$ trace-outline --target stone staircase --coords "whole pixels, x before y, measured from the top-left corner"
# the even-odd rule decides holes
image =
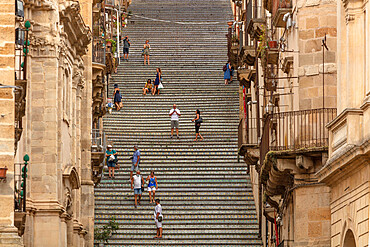
[[[202,1],[186,0],[135,0],[130,8],[134,15],[125,30],[131,41],[129,62],[122,62],[117,73],[110,82],[110,96],[113,92],[113,83],[118,83],[123,95],[124,108],[104,118],[104,128],[110,141],[114,143],[114,148],[118,151],[120,167],[114,180],[105,176],[95,190],[95,225],[108,223],[109,218],[115,215],[120,227],[117,234],[113,235],[106,246],[261,246],[261,242],[258,238],[258,227],[255,207],[249,178],[244,162],[238,163],[237,150],[238,106],[238,87],[237,82],[224,86],[222,66],[227,59],[226,35],[227,31],[226,21],[232,17],[229,0],[206,0]],[[163,228],[163,239],[155,240],[156,229],[153,218],[154,204],[150,204],[147,190],[143,194],[142,205],[134,209],[134,197],[128,180],[133,144],[138,144],[141,154],[141,171],[146,179],[151,169],[155,171],[160,186],[155,197],[161,199],[164,217]],[[164,89],[159,96],[142,95],[142,89],[148,77],[154,80],[157,66],[162,68]],[[180,139],[170,139],[170,122],[169,111],[175,102],[182,113],[180,120]],[[204,122],[200,128],[205,141],[193,142],[195,135],[193,119],[196,109],[200,109]],[[147,38],[151,41],[151,66],[144,66],[141,54],[142,46]]]

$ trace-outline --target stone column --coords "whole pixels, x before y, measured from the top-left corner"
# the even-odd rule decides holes
[[[85,245],[89,247],[93,246],[94,234],[94,184],[92,180],[91,155],[91,144],[92,122],[92,48],[92,44],[90,44],[87,53],[83,58],[85,70],[83,75],[86,81],[86,85],[81,96],[81,123],[80,127],[81,131],[81,207],[83,210],[81,213],[81,221],[87,232],[85,236]],[[93,0],[80,0],[81,14],[87,26],[89,26],[92,30],[92,14]]]
[[[15,116],[14,107],[15,101],[13,89],[9,88],[0,88],[0,144],[0,168],[8,167],[6,182],[0,181],[0,246],[22,246],[21,240],[17,233],[18,229],[14,225],[14,142],[15,134],[14,126]],[[15,7],[14,2],[10,2],[6,0],[0,0],[0,68],[1,72],[0,83],[4,85],[14,86],[15,82],[14,73],[14,61],[15,31],[15,24],[14,11]]]
[[[62,91],[64,83],[63,70],[59,69],[60,64],[64,62],[63,55],[59,54],[58,43],[54,42],[59,39],[58,26],[53,24],[59,22],[59,14],[57,9],[51,9],[51,5],[49,10],[39,9],[33,11],[33,20],[34,22],[30,50],[30,58],[32,65],[28,78],[29,88],[29,101],[27,105],[27,118],[28,124],[27,129],[31,161],[29,172],[29,198],[34,208],[33,225],[26,228],[25,232],[33,246],[65,246],[66,242],[66,232],[61,217],[64,211],[64,207],[62,203],[63,192],[62,187],[63,158],[58,159],[58,157],[63,157],[62,147],[68,146],[68,139],[62,140],[63,135],[68,136],[68,133],[61,134],[61,127],[68,124],[62,118],[63,111],[62,104],[63,98],[57,93]],[[28,232],[32,231],[32,237]]]

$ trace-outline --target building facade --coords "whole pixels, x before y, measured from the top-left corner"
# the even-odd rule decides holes
[[[319,1],[305,1],[253,0],[251,1],[233,1],[234,20],[229,22],[229,59],[238,72],[237,77],[240,84],[240,93],[239,153],[250,167],[250,176],[259,219],[260,234],[265,246],[369,246],[369,176],[368,141],[370,133],[366,118],[369,93],[369,63],[368,44],[369,21],[366,15],[369,7],[367,2]]]
[[[370,223],[369,219],[370,211],[370,161],[369,157],[370,151],[369,145],[370,137],[370,108],[370,75],[369,68],[370,56],[369,52],[370,46],[369,39],[370,23],[368,15],[370,8],[370,4],[366,1],[338,1],[337,11],[338,39],[338,53],[337,58],[338,70],[337,91],[338,97],[337,104],[338,116],[328,124],[329,134],[329,158],[325,165],[316,173],[320,181],[326,183],[330,188],[331,238],[331,246],[341,246],[350,247],[370,245]]]
[[[117,56],[106,50],[106,22],[113,22],[107,14],[106,1],[92,0],[70,1],[23,1],[19,0],[14,3],[0,2],[1,47],[0,51],[2,76],[0,87],[0,199],[0,246],[94,246],[94,187],[101,179],[105,154],[105,139],[102,126],[102,118],[106,113],[107,94],[109,76],[115,69]],[[119,28],[127,16],[128,1],[113,1],[113,5],[108,8],[121,9],[115,21]],[[110,39],[120,40],[118,34]],[[26,159],[28,164],[25,169],[24,163]],[[3,175],[5,167],[7,174]]]

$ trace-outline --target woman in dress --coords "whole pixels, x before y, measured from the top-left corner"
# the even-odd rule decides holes
[[[146,43],[144,45],[143,56],[144,54],[144,65],[146,65],[146,60],[147,62],[147,64],[150,65],[149,59],[150,53],[150,47],[149,40],[146,40]]]
[[[118,84],[114,84],[114,94],[113,92],[114,103],[116,107],[116,110],[119,111],[121,107],[121,102],[122,98],[120,93],[120,89],[118,88]]]
[[[156,95],[155,94],[157,91],[159,96],[160,90],[158,88],[159,85],[161,81],[162,76],[161,78],[162,73],[161,75],[161,70],[162,69],[158,68],[157,68],[156,72],[157,70],[156,78],[154,83],[154,87],[152,95]]]
[[[154,203],[155,201],[155,192],[158,188],[157,179],[154,175],[154,171],[151,171],[151,173],[147,178],[146,180],[148,181],[149,179],[148,187],[148,191],[149,195],[150,203]],[[153,196],[152,198],[152,194],[153,192]]]
[[[226,70],[224,72],[224,76],[225,84],[226,86],[229,82],[231,78],[231,65],[229,60],[226,65]]]
[[[148,79],[146,84],[145,85],[143,89],[143,95],[146,95],[147,93],[151,93],[152,87],[151,79]]]
[[[199,134],[199,130],[201,125],[202,119],[201,121],[200,112],[198,108],[195,113],[196,113],[196,117],[191,121],[195,122],[195,130],[196,136],[194,140],[195,141],[199,140],[198,139],[198,135],[201,139],[201,141],[204,139],[200,133]]]

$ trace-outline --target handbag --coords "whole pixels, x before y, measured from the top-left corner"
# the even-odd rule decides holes
[[[161,213],[158,217],[158,222],[162,222],[163,220],[163,215]]]
[[[111,156],[110,154],[108,161],[114,161],[115,160],[115,156],[112,154]]]
[[[161,81],[158,86],[158,89],[163,89],[164,87]]]
[[[200,117],[199,119],[195,121],[196,124],[200,124],[203,123],[203,119]]]

